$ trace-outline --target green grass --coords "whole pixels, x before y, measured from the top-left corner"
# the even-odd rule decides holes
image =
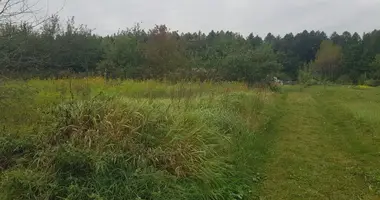
[[[261,199],[380,199],[379,164],[380,141],[376,139],[379,135],[379,128],[380,120],[373,117],[370,119],[366,116],[375,116],[377,104],[368,104],[367,102],[374,101],[380,91],[376,88],[365,90],[359,90],[337,86],[332,87],[314,87],[306,89],[301,92],[290,91],[287,99],[286,114],[278,124],[278,137],[275,147],[266,167],[265,172],[267,178],[261,185]],[[362,105],[368,108],[364,116],[360,107],[355,107],[350,104]]]
[[[252,195],[252,187],[260,178],[258,172],[266,147],[262,142],[267,131],[278,112],[274,107],[275,94],[251,91],[243,85],[236,83],[183,83],[174,85],[150,81],[146,82],[105,82],[100,79],[82,80],[71,80],[10,82],[1,86],[1,108],[4,117],[0,121],[1,126],[0,141],[2,145],[0,149],[0,199],[151,199],[249,199]]]
[[[380,199],[380,189],[380,118],[378,114],[380,90],[376,88],[361,89],[338,86],[304,88],[300,90],[300,86],[285,86],[280,93],[251,90],[241,83],[179,83],[175,84],[151,81],[105,81],[99,78],[89,79],[10,81],[0,85],[0,196],[0,200],[37,199],[97,199],[155,199]]]

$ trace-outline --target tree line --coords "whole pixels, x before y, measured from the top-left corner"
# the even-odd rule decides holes
[[[329,36],[321,31],[304,31],[295,35],[291,33],[282,36],[276,36],[270,33],[264,38],[251,34],[247,37],[230,31],[220,31],[185,33],[171,30],[164,25],[158,25],[148,30],[141,29],[138,24],[131,28],[119,31],[113,35],[101,36],[94,34],[91,29],[84,25],[77,25],[73,17],[62,24],[58,16],[53,16],[37,27],[26,22],[20,23],[13,23],[9,21],[0,23],[0,73],[1,77],[18,78],[30,78],[34,77],[47,78],[70,76],[88,76],[99,75],[109,78],[136,79],[181,80],[206,80],[245,81],[249,83],[255,83],[265,80],[269,77],[276,76],[283,80],[294,81],[307,72],[312,79],[333,81],[343,83],[362,83],[368,80],[380,80],[380,30],[362,34],[346,32],[341,34],[335,33]]]

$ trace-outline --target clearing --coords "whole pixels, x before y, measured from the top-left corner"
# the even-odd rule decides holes
[[[380,199],[380,89],[339,86],[301,88],[297,86],[284,86],[283,91],[279,93],[251,90],[241,83],[185,83],[171,84],[152,81],[106,81],[100,78],[91,79],[11,81],[0,86],[0,200],[50,199],[91,200],[123,199],[150,200],[183,199],[251,199],[270,200],[285,199],[373,200]]]

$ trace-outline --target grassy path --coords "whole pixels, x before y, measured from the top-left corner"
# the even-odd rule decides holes
[[[318,98],[314,93],[306,92],[293,92],[288,94],[286,101],[285,114],[277,124],[278,137],[265,169],[266,178],[262,184],[260,199],[378,199],[369,186],[368,181],[362,173],[359,173],[362,169],[361,165],[366,164],[375,167],[375,164],[371,165],[369,163],[374,157],[363,158],[368,162],[363,162],[358,155],[363,152],[356,146],[358,142],[356,137],[349,135],[358,132],[357,124],[345,121],[345,113],[343,113],[333,104],[326,105],[322,98]],[[375,149],[365,149],[369,152]]]

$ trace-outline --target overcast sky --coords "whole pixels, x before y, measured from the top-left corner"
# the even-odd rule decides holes
[[[261,36],[265,36],[269,32],[282,35],[289,32],[300,32],[304,30],[322,30],[330,34],[334,31],[341,32],[346,30],[359,33],[368,32],[374,29],[380,29],[380,0],[40,0],[48,3],[50,12],[56,11],[63,6],[63,10],[58,13],[64,19],[70,16],[75,16],[77,23],[85,24],[94,29],[96,33],[104,35],[113,33],[120,29],[133,26],[135,22],[141,22],[143,28],[150,28],[157,24],[165,24],[172,30],[178,30],[182,32],[194,32],[200,30],[206,32],[213,30],[229,30],[246,35],[252,32]]]

